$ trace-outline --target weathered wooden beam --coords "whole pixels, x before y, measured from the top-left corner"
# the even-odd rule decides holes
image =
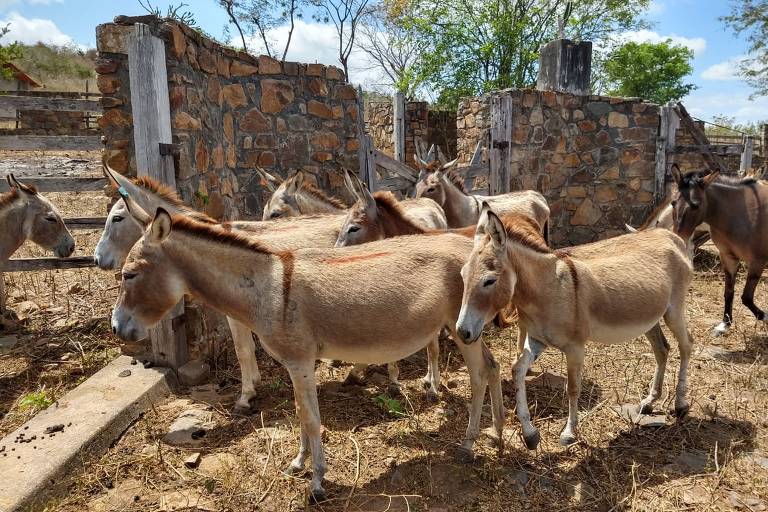
[[[54,98],[8,95],[0,95],[0,108],[22,110],[39,110],[62,111],[89,112],[101,112],[102,108],[98,100],[67,98]]]
[[[133,131],[137,172],[138,176],[148,176],[176,189],[173,155],[161,155],[160,144],[172,144],[172,137],[165,48],[164,41],[152,35],[148,24],[136,23],[128,45],[128,56],[132,114],[134,122]],[[150,330],[150,335],[155,364],[171,367],[175,370],[186,363],[188,359],[188,349],[183,325],[174,331],[172,320],[185,310],[183,299],[169,315],[165,316],[156,327]]]
[[[482,163],[473,165],[456,167],[457,172],[462,175],[467,179],[472,180],[477,177],[488,177],[490,172],[488,163]],[[466,179],[465,182],[466,185]]]
[[[365,130],[363,92],[362,91],[361,86],[358,86],[356,100],[358,112],[357,113],[357,127],[358,149],[358,165],[359,163],[358,175],[359,179],[364,183],[368,184],[367,169],[367,153],[365,141],[366,134]]]
[[[98,150],[102,148],[101,137],[98,135],[0,135],[0,150],[80,150],[84,151],[93,150]]]
[[[83,217],[79,218],[68,218],[64,219],[65,224],[68,228],[75,229],[100,229],[104,228],[107,218],[105,217]]]
[[[753,151],[754,141],[752,137],[748,135],[744,137],[743,151],[741,154],[739,174],[743,175],[751,169],[752,165]]]
[[[672,151],[677,154],[694,153],[702,153],[706,151],[710,152],[716,155],[742,154],[744,150],[744,144],[708,144],[702,145],[695,144],[691,145],[676,145]]]
[[[366,158],[367,180],[368,187],[371,192],[378,190],[378,178],[376,162],[376,150],[374,146],[372,138],[370,135],[366,135],[365,138]]]
[[[400,162],[399,162],[378,150],[374,150],[375,158],[375,163],[386,170],[394,173],[414,183],[417,181],[418,176],[418,172],[410,167]]]
[[[405,95],[401,92],[396,92],[393,98],[393,133],[394,155],[394,159],[399,162],[405,162]]]
[[[41,192],[72,192],[101,191],[107,184],[106,178],[88,177],[19,177],[21,182],[28,185],[33,185]],[[9,190],[6,180],[2,179],[0,182],[0,192],[5,192]]]
[[[510,188],[511,144],[511,134],[513,110],[512,100],[510,94],[501,94],[491,97],[491,117],[490,160],[489,193],[493,195],[509,192]]]
[[[21,272],[60,269],[67,269],[86,268],[96,266],[92,256],[79,256],[77,257],[63,258],[47,257],[41,258],[13,259],[7,260],[0,269],[4,272]]]
[[[676,106],[682,124],[690,132],[693,139],[696,144],[702,146],[709,146],[709,142],[705,134],[695,123],[688,113],[682,103],[678,102]],[[722,159],[717,155],[706,149],[700,153],[708,165],[715,169],[723,172],[727,172],[727,167]]]

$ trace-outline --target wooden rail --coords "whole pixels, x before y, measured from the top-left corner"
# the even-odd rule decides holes
[[[102,148],[101,137],[96,135],[0,135],[0,150],[98,150]]]
[[[12,259],[8,260],[4,263],[0,262],[0,272],[20,272],[35,271],[57,269],[69,269],[86,268],[95,266],[94,260],[92,256],[77,256],[79,257],[62,258],[48,257],[40,258]]]
[[[64,219],[65,225],[72,229],[103,229],[107,219],[106,217],[81,217],[77,218],[68,218]]]
[[[18,96],[14,95],[10,96],[0,95],[0,108],[23,110],[73,111],[76,112],[101,112],[102,108],[98,100],[69,98],[57,98],[26,96]]]
[[[24,184],[35,186],[39,192],[73,192],[102,191],[107,184],[106,178],[92,177],[19,177]],[[4,179],[0,181],[0,192],[7,192],[9,188],[7,183]]]

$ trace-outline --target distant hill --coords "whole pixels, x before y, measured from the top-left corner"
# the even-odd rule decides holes
[[[85,91],[87,80],[89,83],[89,91],[96,91],[94,63],[97,53],[95,49],[83,51],[76,47],[52,46],[39,43],[34,45],[22,45],[23,57],[14,61],[24,71],[43,84],[45,90],[58,91]]]

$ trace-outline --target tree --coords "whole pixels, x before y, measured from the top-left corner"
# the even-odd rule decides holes
[[[413,97],[421,82],[416,78],[415,67],[426,46],[425,42],[406,29],[390,16],[385,4],[380,4],[371,10],[361,23],[359,28],[360,36],[356,43],[357,48],[367,55],[372,64],[380,69],[385,76],[387,81],[386,85],[392,86],[396,91],[402,92],[409,98]]]
[[[610,94],[619,96],[640,97],[658,104],[679,100],[697,87],[692,84],[684,83],[684,78],[692,73],[693,68],[690,61],[693,57],[693,51],[684,46],[673,44],[671,39],[660,43],[640,43],[630,42],[616,48],[608,57],[604,64],[604,72]]]
[[[14,76],[13,70],[6,66],[6,64],[10,63],[14,60],[21,58],[23,53],[21,45],[17,42],[6,45],[0,44],[0,75],[3,79],[12,80]],[[7,25],[0,29],[0,39],[10,32],[9,25]]]
[[[260,49],[273,58],[285,59],[290,47],[295,26],[295,20],[303,17],[302,11],[303,0],[218,0],[219,4],[227,13],[230,24],[236,28],[240,37],[244,51],[248,51],[246,36],[256,37],[261,40],[262,47]],[[271,35],[273,31],[284,26],[288,27],[287,39],[282,48],[278,48]]]
[[[737,35],[745,34],[750,44],[749,56],[740,63],[740,72],[750,86],[754,88],[753,96],[761,96],[768,95],[768,0],[742,0],[732,2],[731,14],[721,18]]]
[[[348,65],[349,57],[354,47],[358,29],[361,21],[368,11],[369,0],[311,0],[312,4],[320,11],[312,17],[317,21],[323,23],[333,23],[338,37],[338,57],[346,78],[349,81]]]
[[[427,46],[418,65],[418,78],[422,79],[438,92],[437,103],[446,108],[455,108],[460,97],[503,88],[533,86],[537,77],[539,47],[558,36],[558,21],[563,20],[563,33],[566,37],[577,40],[605,41],[615,34],[644,26],[639,17],[650,0],[583,0],[576,2],[561,0],[394,0],[389,12],[404,28],[413,31],[415,37],[426,42]]]

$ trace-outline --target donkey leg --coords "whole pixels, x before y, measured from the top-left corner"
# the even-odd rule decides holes
[[[560,436],[560,445],[567,446],[577,442],[576,436],[578,427],[578,402],[581,390],[583,364],[584,358],[584,347],[579,345],[574,345],[568,349],[566,353],[568,378],[567,381],[567,390],[569,409],[569,413],[566,425]]]
[[[687,386],[687,371],[692,351],[693,340],[688,330],[684,314],[684,295],[677,302],[672,304],[664,316],[665,322],[675,337],[678,343],[680,354],[680,366],[676,388],[675,407],[675,414],[679,417],[684,417],[688,412],[690,406],[686,398]]]
[[[755,305],[754,300],[754,293],[765,266],[765,262],[761,260],[754,260],[749,262],[748,266],[746,283],[741,297],[742,303],[754,314],[757,319],[762,321],[765,319],[765,315],[762,309]]]
[[[261,383],[261,378],[255,354],[255,347],[251,330],[247,327],[234,319],[226,317],[232,334],[236,355],[241,368],[241,383],[242,387],[241,394],[236,403],[234,409],[236,413],[245,414],[254,412],[251,402],[255,397],[255,386]]]
[[[344,385],[365,385],[365,379],[364,374],[369,365],[357,363],[353,367],[348,373],[344,381]]]
[[[469,421],[465,437],[456,455],[457,459],[461,462],[470,462],[474,459],[473,446],[480,433],[480,421],[488,377],[485,367],[483,352],[483,342],[478,341],[470,345],[466,345],[460,342],[456,344],[463,356],[470,376],[471,398]]]
[[[500,367],[487,347],[483,342],[483,354],[486,370],[488,374],[488,383],[491,402],[493,423],[498,444],[498,454],[501,458],[504,449],[503,430],[506,417],[506,412],[503,401],[502,386],[500,372]]]
[[[306,444],[308,444],[311,451],[312,461],[312,477],[310,485],[311,499],[317,502],[325,500],[325,491],[322,485],[322,480],[327,469],[321,437],[321,423],[314,368],[314,361],[287,367],[294,388],[295,400],[302,431],[302,438],[299,452],[296,458],[292,461],[289,470],[303,467],[306,456]]]
[[[724,273],[725,280],[724,285],[724,310],[722,322],[714,328],[713,335],[719,336],[728,331],[732,324],[732,309],[736,276],[738,270],[739,260],[734,256],[727,253],[721,253],[720,257]]]
[[[525,377],[530,366],[543,351],[546,347],[544,344],[528,336],[526,340],[522,354],[518,359],[513,369],[517,391],[516,392],[516,406],[518,419],[521,424],[523,438],[528,449],[535,450],[540,441],[540,433],[533,424],[531,420],[530,413],[527,403],[527,397],[525,381]]]
[[[658,322],[654,327],[645,334],[651,345],[656,361],[656,369],[650,384],[648,396],[640,402],[639,410],[641,414],[651,414],[653,410],[653,405],[659,398],[662,390],[664,375],[668,358],[669,345]]]
[[[422,384],[428,396],[433,398],[437,398],[439,393],[440,380],[439,365],[439,343],[438,338],[434,338],[427,344],[427,358],[428,367],[426,376],[422,380]]]

